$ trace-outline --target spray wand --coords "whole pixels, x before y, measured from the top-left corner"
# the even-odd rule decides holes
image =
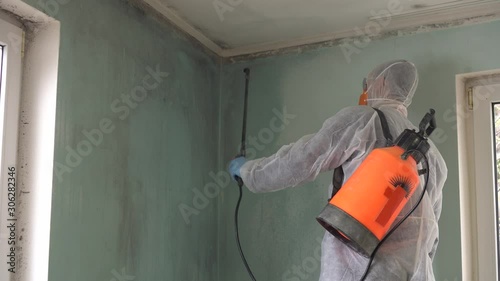
[[[238,221],[238,217],[239,209],[242,198],[243,191],[242,190],[243,185],[243,181],[240,177],[236,176],[236,180],[238,184],[239,188],[239,197],[236,205],[234,223],[235,221],[235,228],[236,240],[239,252],[243,262],[252,280],[257,281],[256,280],[248,264],[243,252],[241,245],[239,236]],[[248,94],[249,82],[250,71],[249,67],[244,69],[245,77],[245,89],[244,106],[243,117],[242,136],[240,152],[237,157],[246,157],[246,135],[247,113]]]

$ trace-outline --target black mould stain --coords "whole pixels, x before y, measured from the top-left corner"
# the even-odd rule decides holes
[[[309,51],[333,47],[345,44],[349,44],[356,40],[365,40],[367,36],[355,36],[351,37],[338,38],[331,40],[309,44],[265,51],[226,58],[224,58],[224,63],[239,63],[264,58],[281,55],[289,55],[298,54]],[[441,23],[427,24],[394,30],[386,30],[374,36],[368,36],[372,40],[381,40],[392,37],[396,37],[409,35],[443,29],[451,28],[492,21],[498,19],[500,14],[493,14],[495,13],[486,15],[455,20]]]
[[[428,7],[428,5],[424,4],[415,4],[411,6],[413,9],[423,9]]]
[[[144,210],[137,208],[137,204],[133,200],[134,195],[141,191],[143,185],[128,178],[125,178],[122,183],[123,188],[121,191],[120,201],[121,207],[121,220],[119,226],[118,248],[122,257],[126,257],[127,265],[132,271],[135,270],[135,266],[137,262],[137,258],[139,254],[140,242],[141,241],[140,232],[141,226],[139,225],[140,221],[139,214],[143,213]]]

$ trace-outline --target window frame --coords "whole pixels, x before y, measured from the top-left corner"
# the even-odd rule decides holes
[[[16,245],[8,244],[8,238],[11,232],[7,229],[8,219],[13,219],[9,215],[7,207],[8,199],[8,168],[13,166],[16,170],[13,178],[17,181],[17,161],[20,106],[21,93],[22,67],[22,46],[23,31],[18,23],[2,13],[0,16],[0,44],[3,48],[1,61],[0,96],[0,204],[0,253],[6,253],[10,252],[10,247]],[[9,266],[6,262],[4,254],[0,263],[0,280],[9,280],[13,274],[8,271]],[[18,264],[19,260],[16,257],[16,271],[19,267]],[[17,212],[14,218],[17,219]]]
[[[493,187],[496,171],[493,166],[495,157],[492,152],[494,142],[492,121],[493,119],[492,104],[500,100],[500,95],[496,96],[492,94],[491,84],[500,84],[500,69],[456,75],[456,112],[458,143],[460,207],[462,267],[462,280],[498,280],[498,267],[497,238],[498,228],[495,223],[497,211],[496,201],[491,198],[496,198]],[[483,89],[469,90],[479,87],[491,89],[488,92]],[[491,186],[491,189],[484,188],[480,190],[479,186]]]
[[[479,280],[498,280],[498,249],[497,201],[497,195],[494,189],[496,177],[496,170],[494,166],[496,156],[493,150],[494,144],[494,128],[492,121],[494,117],[493,108],[493,104],[500,102],[500,84],[492,90],[485,80],[479,80],[469,83],[468,88],[474,89],[471,94],[473,95],[474,107],[472,113],[475,163],[474,176],[475,182],[474,189],[476,200],[476,222],[478,230],[477,235],[479,276]]]

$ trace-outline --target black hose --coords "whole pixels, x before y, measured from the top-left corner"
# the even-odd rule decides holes
[[[407,154],[414,152],[417,152],[421,154],[425,160],[427,172],[426,179],[422,194],[414,207],[388,232],[386,236],[382,239],[374,250],[370,257],[370,259],[366,269],[360,281],[364,281],[366,278],[370,270],[373,261],[377,252],[381,246],[389,237],[416,209],[420,204],[424,196],[428,186],[430,169],[429,168],[429,162],[427,157],[425,154],[418,150],[410,150],[404,153]]]
[[[245,257],[240,243],[238,223],[238,217],[239,209],[242,197],[242,188],[243,184],[238,183],[239,189],[239,198],[236,206],[235,215],[235,220],[234,218],[235,223],[235,227],[236,239],[239,252],[243,262],[250,276],[253,281],[257,281],[256,280],[249,266]],[[241,180],[241,177],[237,179]]]
[[[256,280],[249,266],[242,249],[239,236],[238,217],[240,204],[242,199],[243,192],[242,190],[243,184],[243,180],[239,177],[235,177],[239,187],[239,197],[236,205],[234,223],[235,221],[235,228],[236,240],[239,252],[243,262],[252,280],[257,281]],[[245,85],[244,108],[243,116],[242,137],[241,144],[240,153],[238,157],[246,157],[246,132],[247,116],[248,96],[249,80],[250,70],[247,68],[244,69],[245,77]]]

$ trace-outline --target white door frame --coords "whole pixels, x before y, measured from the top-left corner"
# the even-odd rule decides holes
[[[468,95],[466,84],[473,80],[500,75],[500,69],[494,70],[462,74],[456,76],[456,112],[458,144],[459,174],[460,210],[461,232],[462,277],[463,281],[479,281],[479,274],[480,266],[478,262],[480,258],[479,254],[478,237],[478,229],[477,211],[478,209],[476,195],[474,187],[476,183],[475,178],[475,157],[473,149],[466,149],[473,146],[474,136],[470,128],[473,128],[472,112],[469,110]]]

